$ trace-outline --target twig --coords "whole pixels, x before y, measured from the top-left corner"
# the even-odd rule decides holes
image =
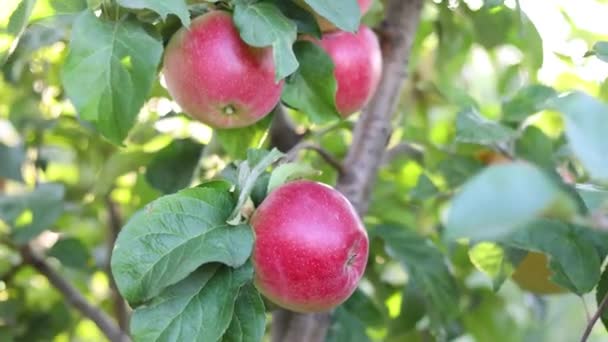
[[[608,293],[607,291],[602,300],[598,306],[597,310],[593,316],[592,316],[587,325],[580,341],[582,342],[586,342],[588,339],[596,322],[601,316],[608,306]]]
[[[102,311],[88,302],[84,296],[55,270],[50,266],[44,258],[36,254],[28,244],[21,248],[21,252],[24,262],[30,265],[47,278],[50,283],[56,288],[73,307],[80,311],[83,315],[92,320],[109,340],[113,342],[123,342],[130,341],[129,337],[115,324],[113,320]]]
[[[413,159],[418,162],[422,162],[424,155],[424,148],[418,145],[413,144],[405,142],[401,142],[393,147],[386,151],[383,157],[382,163],[383,165],[387,164],[391,162],[397,158],[403,156]]]
[[[289,151],[284,159],[287,161],[291,161],[295,160],[299,152],[303,150],[309,150],[313,151],[317,153],[332,167],[337,171],[339,175],[343,175],[344,171],[343,167],[340,161],[339,161],[327,151],[318,145],[302,141],[295,146]]]
[[[111,271],[111,257],[115,242],[122,226],[122,219],[118,207],[111,199],[108,194],[105,199],[108,215],[108,227],[109,232],[107,240],[107,249],[106,272],[108,276],[110,284],[112,301],[116,319],[119,325],[122,330],[128,330],[129,318],[129,309],[125,301],[121,296]]]

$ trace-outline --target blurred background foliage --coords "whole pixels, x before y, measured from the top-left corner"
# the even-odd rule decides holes
[[[561,116],[537,105],[557,92],[577,89],[608,102],[608,66],[606,54],[588,55],[598,41],[608,41],[608,1],[595,0],[445,1],[426,1],[408,70],[409,76],[393,126],[394,130],[365,223],[372,228],[372,258],[359,296],[338,310],[330,339],[337,341],[414,341],[428,339],[430,330],[453,341],[578,341],[587,320],[586,310],[594,311],[596,301],[592,293],[581,297],[571,294],[536,296],[521,290],[509,279],[495,294],[492,279],[473,265],[466,244],[447,245],[441,238],[443,212],[455,189],[501,155],[494,144],[475,134],[479,126],[467,126],[468,121],[499,120],[504,127],[517,130],[526,119],[525,133],[514,144],[519,157],[550,166],[582,183],[589,178],[564,145],[564,124]],[[15,244],[30,240],[46,252],[52,264],[94,304],[112,314],[114,302],[107,272],[109,252],[108,238],[116,228],[116,220],[124,220],[153,199],[215,175],[234,158],[243,158],[243,147],[268,144],[264,131],[268,122],[238,133],[213,132],[210,128],[181,114],[158,79],[124,146],[116,147],[96,133],[94,126],[78,118],[61,85],[60,73],[66,54],[74,14],[96,1],[28,0],[0,0],[0,236],[5,243],[0,246],[0,341],[103,341],[103,336],[94,324],[72,309],[42,275],[23,265]],[[344,157],[350,142],[353,119],[328,126],[314,126],[301,113],[289,112],[302,134],[338,158]],[[431,271],[427,283],[413,287],[409,280],[416,268],[402,269],[399,264],[404,259],[423,268],[444,267],[444,258],[453,277],[439,286]],[[314,152],[303,151],[299,157],[323,172],[317,179],[333,185],[338,174]],[[389,222],[404,227],[413,234],[387,239],[381,226]],[[383,2],[377,0],[364,21],[373,26],[382,20]],[[400,256],[398,243],[418,245],[432,241],[434,247]],[[165,41],[176,28],[177,17],[154,27]],[[603,326],[597,325],[590,340],[607,341],[608,336]],[[421,291],[436,291],[430,302]],[[16,222],[16,230],[9,231],[7,221]],[[601,202],[608,196],[598,190]]]

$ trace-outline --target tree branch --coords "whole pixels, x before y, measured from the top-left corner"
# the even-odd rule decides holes
[[[380,35],[384,64],[382,76],[377,92],[355,126],[352,144],[343,165],[343,171],[336,186],[350,201],[362,217],[367,211],[369,196],[377,175],[378,169],[382,161],[391,132],[391,118],[396,109],[406,75],[407,64],[412,44],[419,21],[423,0],[390,0],[387,5],[385,21],[382,26]],[[274,313],[275,320],[273,328],[273,342],[323,342],[331,323],[330,313],[302,314],[280,310]]]
[[[130,341],[129,337],[115,324],[113,320],[102,311],[89,303],[83,295],[46,262],[44,258],[38,255],[28,244],[21,248],[21,252],[24,262],[30,265],[47,278],[50,283],[62,294],[68,303],[78,310],[85,316],[94,322],[109,340],[113,342],[123,342]]]
[[[366,213],[370,194],[374,184],[380,163],[384,155],[391,132],[391,118],[396,109],[403,88],[411,47],[419,21],[423,0],[390,0],[387,5],[386,18],[381,28],[380,34],[384,65],[381,82],[375,95],[356,125],[354,131],[353,141],[344,163],[345,173],[339,180],[337,187],[352,203],[362,217]]]
[[[587,325],[580,341],[582,342],[586,342],[588,339],[592,331],[594,326],[601,316],[604,311],[608,308],[608,292],[607,292],[598,306],[597,310],[593,316],[592,316]]]
[[[292,161],[296,159],[298,153],[303,150],[310,150],[315,152],[325,160],[325,162],[335,169],[338,173],[340,175],[344,173],[343,167],[340,161],[338,160],[327,151],[320,146],[315,144],[302,141],[289,150],[285,158],[286,161]]]
[[[129,323],[129,308],[124,300],[121,296],[111,271],[111,257],[115,242],[122,226],[122,218],[120,214],[119,209],[116,204],[111,199],[108,194],[105,198],[108,216],[108,227],[109,232],[107,240],[107,258],[105,268],[109,279],[115,317],[121,330],[127,331]]]

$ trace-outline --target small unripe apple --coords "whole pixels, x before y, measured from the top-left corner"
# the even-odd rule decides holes
[[[335,66],[334,72],[337,82],[336,104],[341,116],[346,117],[362,109],[370,100],[377,88],[382,69],[382,56],[378,40],[374,32],[363,24],[356,33],[352,33],[340,31],[325,34],[319,43],[322,48],[329,54]]]
[[[269,194],[254,213],[251,222],[255,235],[255,243],[252,257],[255,271],[255,284],[259,291],[270,300],[280,306],[296,312],[318,312],[330,310],[345,301],[354,291],[365,270],[368,256],[368,239],[367,234],[354,208],[342,194],[327,185],[310,181],[294,181],[279,187]]]
[[[271,48],[253,48],[242,41],[230,15],[223,11],[212,11],[193,20],[189,29],[181,28],[171,39],[165,51],[163,72],[169,92],[177,103],[191,116],[215,128],[233,128],[251,125],[268,114],[279,101],[283,84],[275,82],[275,71]]]

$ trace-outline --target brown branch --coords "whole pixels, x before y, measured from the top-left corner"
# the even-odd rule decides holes
[[[391,132],[391,118],[396,109],[403,88],[411,47],[419,21],[423,0],[390,0],[387,5],[386,18],[380,30],[381,45],[384,64],[381,82],[374,97],[355,126],[353,141],[344,163],[346,172],[339,180],[337,187],[351,202],[362,216],[367,212],[369,196],[374,185],[380,163],[383,157]]]
[[[63,295],[67,302],[82,313],[86,317],[93,321],[107,338],[113,342],[123,342],[130,341],[129,337],[117,326],[111,318],[98,308],[89,303],[86,298],[54,269],[50,266],[44,258],[38,255],[28,244],[21,248],[21,252],[24,262],[30,265],[47,278],[50,283]]]
[[[355,126],[353,141],[343,165],[343,173],[339,178],[337,187],[351,202],[362,217],[367,211],[369,196],[377,175],[378,169],[382,161],[391,132],[391,118],[396,109],[406,75],[406,70],[412,42],[419,22],[423,1],[419,0],[388,0],[385,22],[382,24],[380,37],[383,53],[384,65],[381,82],[374,97]],[[273,315],[276,320],[273,325],[273,342],[324,342],[331,322],[331,313],[301,314],[280,310]]]
[[[298,153],[303,150],[310,150],[315,152],[324,159],[327,164],[334,168],[338,173],[340,175],[344,173],[343,167],[340,161],[338,160],[326,150],[320,146],[315,144],[302,141],[289,150],[285,158],[286,161],[292,161],[296,159]]]
[[[608,292],[607,292],[598,306],[597,310],[593,316],[591,318],[588,323],[582,336],[580,341],[582,342],[586,342],[588,339],[592,331],[594,326],[599,319],[603,313],[608,307]]]
[[[119,326],[122,330],[127,331],[129,323],[129,308],[124,300],[121,296],[111,271],[111,258],[114,245],[122,226],[122,218],[117,205],[111,199],[108,194],[105,199],[108,216],[108,227],[109,232],[107,240],[107,256],[105,268],[109,279],[114,312]]]

